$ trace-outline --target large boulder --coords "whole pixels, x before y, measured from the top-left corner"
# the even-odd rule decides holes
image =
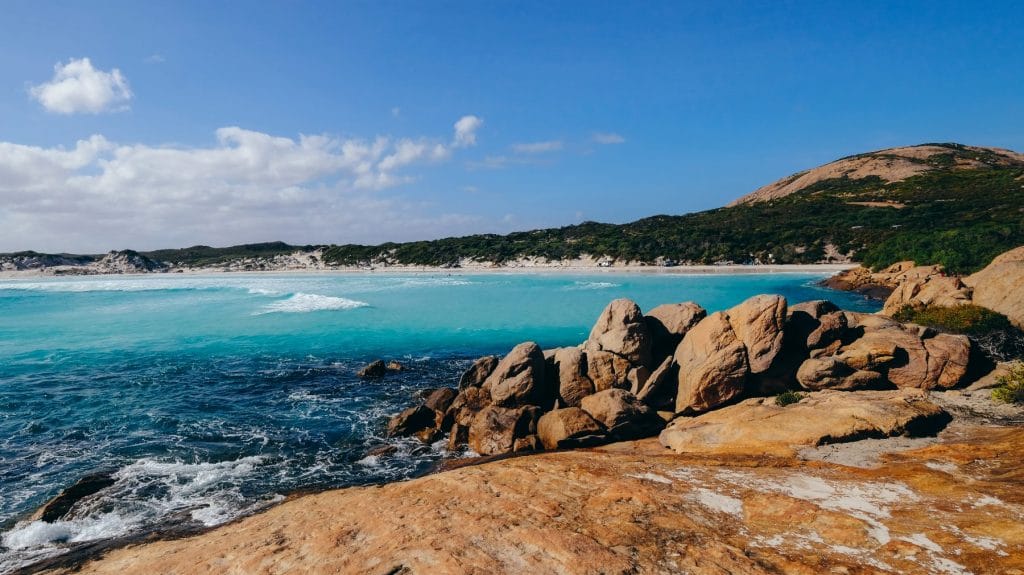
[[[407,409],[389,419],[387,426],[387,436],[394,437],[411,436],[423,431],[437,428],[437,416],[435,411],[425,405],[421,404]]]
[[[634,365],[651,366],[651,337],[641,311],[637,304],[627,299],[618,299],[612,301],[601,313],[591,331],[585,346],[586,350],[604,351],[611,352],[624,358]]]
[[[748,299],[729,310],[726,315],[736,337],[745,345],[750,373],[757,374],[768,371],[776,357],[782,349],[784,334],[783,330],[787,317],[787,301],[780,295],[759,295]]]
[[[540,414],[540,409],[534,406],[528,406],[509,408],[490,405],[479,411],[473,418],[468,431],[468,441],[471,448],[480,455],[494,455],[510,453],[515,449],[517,440],[524,439],[536,434],[536,423]]]
[[[934,335],[929,331],[914,326],[898,326],[868,330],[862,338],[841,349],[836,358],[853,368],[882,372],[891,383],[898,387],[910,387],[924,389],[947,389],[955,387],[964,381],[969,371],[971,355],[971,344],[969,339],[962,335],[942,334]]]
[[[996,257],[990,264],[980,271],[964,279],[965,284],[972,289],[973,303],[1006,315],[1017,328],[1024,329],[1024,257],[1024,245]]]
[[[971,303],[972,291],[960,278],[953,276],[947,276],[940,271],[922,278],[908,279],[899,284],[885,302],[882,313],[886,315],[893,315],[907,306],[918,308],[929,306],[944,307],[951,307]]]
[[[797,372],[796,377],[799,383],[803,388],[815,391],[829,389],[848,391],[862,389],[872,389],[882,387],[887,383],[885,378],[880,372],[855,369],[833,357],[809,358],[802,363]]]
[[[631,392],[621,389],[608,389],[583,398],[581,405],[582,410],[607,429],[609,434],[616,440],[625,440],[651,436],[663,427],[664,422],[656,412],[639,400]]]
[[[429,408],[437,412],[445,413],[451,405],[459,393],[453,388],[439,388],[430,393],[427,397],[424,404]]]
[[[577,347],[566,347],[554,350],[550,362],[552,375],[549,379],[549,386],[557,389],[557,397],[561,407],[579,406],[580,399],[595,392],[594,384],[587,374],[587,355]]]
[[[708,314],[706,310],[697,304],[692,302],[671,304],[663,304],[652,309],[643,317],[652,338],[652,351],[654,363],[658,363],[664,358],[672,355],[687,332]]]
[[[717,311],[703,319],[686,334],[675,353],[675,362],[678,366],[678,388],[675,409],[676,413],[687,414],[703,412],[719,406],[739,396],[743,391],[748,372],[747,353],[745,346],[735,333],[726,314]]]
[[[446,411],[445,421],[451,424],[460,425],[465,428],[468,428],[476,414],[484,408],[492,403],[490,395],[487,391],[479,387],[468,387],[459,392],[459,393]]]
[[[926,394],[919,390],[895,390],[891,391],[822,391],[809,394],[797,403],[783,407],[776,404],[774,398],[752,398],[722,409],[694,417],[677,417],[660,435],[660,443],[680,453],[715,453],[790,454],[798,448],[870,438],[934,435],[953,418],[941,408],[928,400]]]
[[[458,386],[460,390],[470,387],[478,387],[482,385],[487,378],[492,373],[499,363],[499,357],[491,355],[482,357],[476,360],[469,369],[463,373]]]
[[[542,405],[549,399],[545,378],[545,363],[543,353],[539,346],[532,342],[525,342],[516,346],[503,358],[483,383],[482,387],[489,392],[493,403],[499,406],[512,407],[527,405]]]
[[[603,428],[589,415],[578,407],[569,407],[550,411],[541,416],[537,424],[537,434],[545,449],[551,450],[596,445],[605,441],[606,436]]]
[[[631,367],[630,362],[621,356],[610,352],[590,349],[586,351],[585,356],[587,363],[587,375],[592,382],[596,392],[612,388],[627,388],[631,386],[628,378]]]

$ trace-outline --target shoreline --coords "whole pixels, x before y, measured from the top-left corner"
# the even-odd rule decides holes
[[[258,275],[313,274],[328,275],[352,275],[433,274],[456,275],[500,274],[587,275],[612,275],[617,274],[698,276],[713,275],[758,275],[788,273],[823,273],[834,274],[858,267],[857,263],[839,264],[805,264],[739,265],[726,266],[702,265],[665,267],[657,266],[621,265],[605,267],[586,265],[470,266],[456,268],[447,268],[431,266],[389,266],[369,269],[360,267],[302,268],[263,270],[231,270],[211,268],[189,269],[179,269],[163,272],[115,273],[53,273],[49,268],[28,270],[0,270],[0,280],[34,279],[80,279],[112,276],[116,277]]]

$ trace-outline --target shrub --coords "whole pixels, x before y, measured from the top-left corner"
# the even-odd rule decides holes
[[[946,332],[970,335],[985,335],[995,331],[1004,331],[1013,329],[1009,319],[1004,315],[977,305],[962,305],[951,307],[928,307],[916,309],[911,306],[904,307],[893,316],[897,321],[914,323],[934,328]]]
[[[799,402],[805,397],[804,394],[793,391],[787,391],[775,397],[775,402],[778,406],[782,407]]]
[[[1008,403],[1024,403],[1024,363],[1017,362],[1012,364],[1008,372],[997,379],[998,387],[994,388],[992,392],[992,398],[997,401]]]

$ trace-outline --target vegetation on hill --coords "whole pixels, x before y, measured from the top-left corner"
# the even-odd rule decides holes
[[[463,259],[501,263],[520,258],[534,257],[552,259],[575,258],[583,255],[654,264],[661,258],[683,263],[712,264],[718,262],[811,263],[823,260],[828,245],[876,269],[903,260],[941,264],[953,273],[968,273],[981,268],[998,254],[1024,243],[1024,165],[988,165],[974,169],[950,168],[963,160],[985,160],[985,153],[953,144],[939,144],[950,152],[918,160],[935,169],[891,184],[877,177],[854,179],[843,177],[821,181],[789,196],[770,201],[744,204],[680,216],[660,215],[621,225],[588,222],[572,226],[501,235],[481,235],[397,244],[332,246],[324,253],[326,262],[348,265],[375,263],[443,265]]]
[[[289,254],[299,251],[312,251],[315,246],[295,246],[282,242],[268,242],[264,243],[248,244],[219,248],[200,245],[179,249],[168,249],[145,252],[141,254],[155,260],[181,265],[197,267],[222,264],[241,259],[259,257],[270,257]]]

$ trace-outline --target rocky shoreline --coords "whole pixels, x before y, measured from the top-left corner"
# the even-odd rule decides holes
[[[437,389],[387,422],[387,433],[433,443],[446,438],[451,451],[466,450],[489,459],[410,481],[297,497],[259,514],[199,535],[120,548],[73,569],[86,573],[340,572],[345,573],[635,573],[640,572],[741,573],[1024,573],[1024,463],[1018,447],[1024,439],[1024,407],[993,403],[991,389],[1004,369],[970,338],[892,319],[892,310],[917,305],[966,305],[985,291],[979,278],[1015,278],[1024,250],[1013,250],[968,281],[945,276],[939,269],[898,264],[878,278],[852,271],[859,284],[895,282],[883,313],[845,312],[825,300],[790,304],[781,295],[757,295],[727,310],[709,313],[694,302],[661,305],[644,313],[633,301],[611,301],[580,346],[544,350],[531,341],[519,344],[503,357],[482,356],[464,373],[456,387]],[[401,366],[379,363],[362,375],[379,379]],[[999,301],[1002,310],[1020,309],[1019,289]]]

